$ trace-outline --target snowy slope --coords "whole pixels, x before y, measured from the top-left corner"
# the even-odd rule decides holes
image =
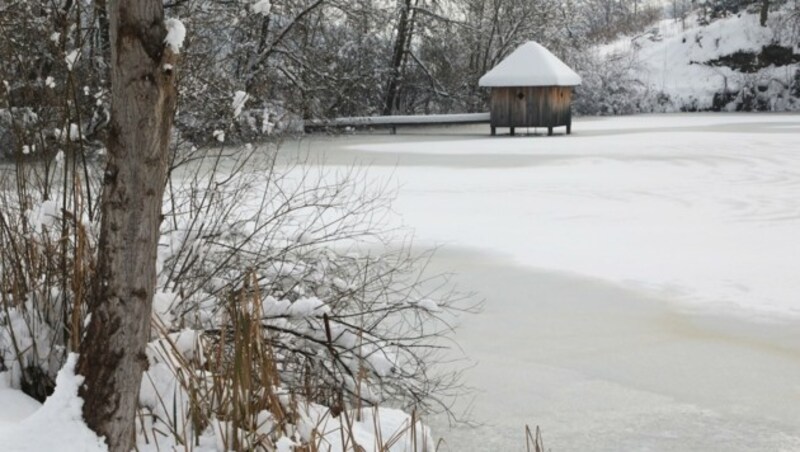
[[[733,110],[742,108],[733,100],[750,92],[765,99],[761,109],[777,111],[800,109],[800,99],[790,97],[800,65],[796,63],[779,66],[771,65],[752,72],[745,72],[713,61],[742,52],[760,53],[764,47],[775,44],[792,49],[796,57],[800,52],[800,47],[785,21],[788,11],[772,11],[767,27],[760,27],[758,15],[744,12],[734,16],[716,20],[706,25],[700,25],[697,12],[682,22],[674,19],[662,20],[642,35],[622,38],[598,49],[600,54],[608,59],[621,55],[632,55],[631,76],[645,88],[649,102],[643,102],[645,111],[666,111],[724,109]],[[714,97],[719,93],[728,93],[728,97],[714,104]]]

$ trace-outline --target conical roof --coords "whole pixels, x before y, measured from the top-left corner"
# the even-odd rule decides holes
[[[573,86],[582,84],[580,76],[544,47],[533,41],[529,41],[518,48],[479,80],[479,85],[483,87],[551,86]]]

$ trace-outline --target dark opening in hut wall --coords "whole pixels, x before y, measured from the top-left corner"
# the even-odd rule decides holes
[[[571,108],[572,86],[545,86],[543,87],[498,87],[492,88],[491,99],[491,119],[492,135],[497,127],[508,127],[512,129],[518,127],[548,127],[548,133],[552,134],[552,127],[567,126],[567,133],[571,133]]]

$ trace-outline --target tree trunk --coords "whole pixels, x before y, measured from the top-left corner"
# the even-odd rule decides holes
[[[144,348],[149,339],[152,299],[156,283],[156,255],[167,166],[168,147],[176,96],[173,71],[163,71],[163,64],[174,62],[175,56],[163,45],[166,32],[162,0],[110,0],[108,9],[111,52],[111,119],[108,143],[108,162],[104,177],[101,226],[97,274],[89,304],[90,320],[81,348],[78,372],[86,378],[79,392],[84,401],[83,414],[88,426],[100,436],[104,436],[111,452],[129,452],[134,446],[134,419],[142,376],[147,364]]]
[[[404,0],[398,21],[396,40],[395,40],[390,72],[390,76],[385,97],[384,104],[383,115],[392,115],[397,99],[399,84],[402,74],[402,65],[406,48],[406,41],[411,38],[408,35],[410,26],[409,19],[411,11],[411,0]]]

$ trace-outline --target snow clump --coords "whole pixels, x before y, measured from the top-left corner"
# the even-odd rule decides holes
[[[31,227],[37,232],[41,232],[45,228],[53,228],[57,226],[58,222],[61,217],[59,204],[53,200],[46,200],[38,204],[33,205],[31,209],[26,212],[27,219]]]
[[[269,14],[272,6],[270,0],[257,0],[251,7],[253,13],[263,15],[265,16]]]
[[[242,91],[236,91],[233,98],[232,107],[234,111],[234,118],[239,117],[242,111],[245,104],[249,98],[249,96],[246,92]]]
[[[68,71],[72,71],[74,66],[80,55],[78,49],[76,49],[71,52],[65,56],[65,61],[67,65]]]
[[[0,425],[0,435],[3,451],[23,451],[99,452],[108,450],[104,441],[86,426],[83,420],[82,409],[83,402],[78,395],[78,389],[83,382],[83,377],[75,374],[74,369],[77,362],[77,354],[70,354],[65,365],[57,375],[55,391],[36,412],[16,423]]]
[[[330,308],[322,301],[318,298],[314,297],[304,297],[299,299],[292,303],[288,310],[289,317],[300,318],[321,316],[330,313]]]
[[[186,29],[183,23],[178,18],[169,18],[164,23],[167,30],[167,35],[164,41],[166,45],[170,48],[172,52],[178,54],[182,46],[186,36]]]

